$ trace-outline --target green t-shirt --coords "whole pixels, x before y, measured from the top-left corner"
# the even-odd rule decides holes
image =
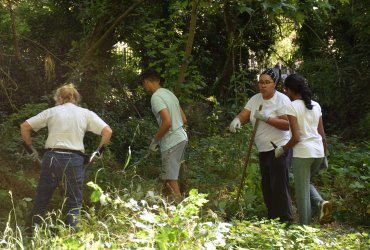
[[[183,128],[183,123],[181,115],[180,107],[179,102],[177,98],[170,90],[164,88],[160,88],[151,96],[151,103],[152,111],[155,116],[159,126],[160,126],[162,122],[159,112],[163,109],[167,108],[169,112],[171,119],[171,123],[172,125],[168,132],[161,138],[160,143],[160,148],[162,152],[171,148],[181,142],[187,139],[187,135]]]

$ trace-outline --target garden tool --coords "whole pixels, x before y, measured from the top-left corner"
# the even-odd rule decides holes
[[[258,118],[255,123],[249,143],[248,148],[247,154],[245,159],[244,166],[240,183],[237,193],[236,203],[240,202],[239,201],[240,196],[242,188],[243,188],[245,176],[246,174],[246,168],[247,168],[250,157],[251,152],[254,141],[255,136],[256,132],[259,122]],[[259,106],[259,111],[263,110],[262,109],[262,105]]]
[[[143,156],[145,157],[143,157],[136,162],[129,166],[130,167],[136,166],[138,165],[149,157],[152,151],[150,150],[148,150],[146,154]]]

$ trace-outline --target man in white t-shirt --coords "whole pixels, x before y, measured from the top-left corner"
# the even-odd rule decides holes
[[[21,135],[26,149],[35,159],[39,159],[38,153],[32,146],[31,130],[36,132],[41,129],[47,127],[48,129],[48,136],[45,145],[46,152],[44,154],[41,161],[41,173],[31,214],[33,224],[40,224],[45,213],[49,202],[52,197],[54,191],[58,186],[61,181],[63,181],[66,199],[66,209],[68,212],[66,221],[68,225],[75,229],[78,221],[77,216],[79,215],[82,198],[82,190],[85,172],[84,166],[84,148],[83,139],[86,132],[89,131],[101,136],[101,140],[96,153],[101,155],[105,146],[110,140],[112,133],[111,128],[98,116],[93,112],[87,109],[77,106],[80,101],[80,95],[73,84],[67,84],[57,89],[54,98],[56,103],[55,107],[47,109],[35,116],[28,119],[21,124]]]
[[[146,91],[151,94],[151,105],[152,111],[159,125],[159,129],[153,138],[149,148],[152,151],[156,151],[160,147],[162,164],[161,179],[162,180],[167,192],[175,196],[176,200],[180,198],[181,194],[178,182],[179,170],[184,157],[185,148],[187,144],[188,138],[183,126],[186,122],[186,117],[180,106],[178,99],[171,91],[160,86],[160,76],[155,70],[147,70],[141,74],[140,79]]]

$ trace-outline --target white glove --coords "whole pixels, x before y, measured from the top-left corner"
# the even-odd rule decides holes
[[[28,155],[28,157],[34,161],[40,161],[40,157],[37,151],[34,152]]]
[[[328,167],[328,161],[327,156],[325,156],[320,165],[320,169],[327,169]]]
[[[32,145],[31,143],[31,145],[27,145],[27,144],[23,142],[23,145],[25,149],[28,154],[28,157],[33,160],[36,161],[40,161],[40,157],[38,153]]]
[[[239,118],[240,117],[235,117],[231,123],[230,122],[229,128],[230,132],[235,133],[236,131],[236,129],[240,129],[241,127],[241,122]]]
[[[159,142],[154,138],[153,138],[149,146],[149,150],[153,151],[154,152],[158,150],[159,148]]]
[[[262,111],[260,111],[256,110],[254,114],[254,118],[257,119],[261,120],[265,122],[269,119],[269,117],[265,115],[266,114]]]
[[[283,147],[280,146],[278,147],[274,150],[275,156],[277,158],[281,157],[285,152],[283,148]]]

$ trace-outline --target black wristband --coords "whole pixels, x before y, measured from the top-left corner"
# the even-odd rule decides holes
[[[35,150],[32,145],[33,144],[29,145],[24,142],[23,141],[23,146],[28,154],[31,154],[35,152]]]
[[[95,150],[100,153],[98,154],[102,154],[105,150],[105,145],[103,145],[97,148],[99,149]]]

